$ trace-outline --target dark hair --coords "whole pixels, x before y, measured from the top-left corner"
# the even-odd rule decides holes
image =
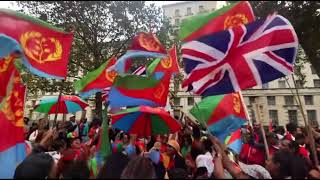
[[[15,171],[14,176],[15,179],[25,178],[32,179],[36,178],[37,179],[39,178],[44,179],[48,177],[53,166],[54,162],[53,158],[49,155],[44,153],[35,153],[30,155],[23,160],[23,162],[18,165]]]
[[[129,158],[127,156],[120,152],[116,152],[118,153],[111,154],[111,155],[106,157],[105,163],[101,169],[97,178],[100,179],[120,179],[122,172],[128,163],[129,162]]]
[[[51,145],[51,150],[54,151],[58,151],[66,145],[66,141],[62,139],[57,139],[53,141]]]
[[[64,179],[88,179],[90,175],[90,171],[87,162],[82,160],[76,160],[66,165],[62,171],[63,180]]]
[[[283,126],[280,126],[276,127],[274,132],[278,134],[283,135],[285,134],[285,130]]]
[[[203,143],[205,150],[211,153],[212,151],[212,147],[213,145],[211,141],[212,140],[206,139],[201,143]]]
[[[121,175],[121,179],[152,179],[156,177],[155,170],[151,160],[148,158],[143,157],[139,156],[131,160],[123,171]]]
[[[195,161],[198,155],[203,154],[204,154],[203,150],[198,147],[194,145],[192,145],[190,153],[193,160]]]
[[[291,173],[292,179],[306,179],[304,178],[308,176],[308,172],[312,169],[311,168],[308,163],[306,159],[302,156],[298,155],[294,155],[291,160],[291,168],[292,175]]]
[[[284,151],[279,151],[275,153],[274,154],[272,160],[274,163],[278,163],[279,165],[279,177],[277,177],[281,179],[287,177],[291,175],[291,164],[292,154]]]
[[[199,167],[199,169],[198,167],[194,176],[196,178],[200,176],[202,176],[206,174],[207,172],[208,174],[208,171],[206,167]]]
[[[291,132],[289,133],[294,133],[297,129],[297,124],[293,123],[288,123],[286,126],[287,131]]]
[[[195,128],[194,126],[192,130],[193,132],[193,137],[196,139],[200,139],[201,135],[201,132],[199,127],[195,126]]]
[[[168,173],[169,179],[186,179],[188,174],[187,174],[186,170],[179,168],[174,168],[169,170],[168,169]]]

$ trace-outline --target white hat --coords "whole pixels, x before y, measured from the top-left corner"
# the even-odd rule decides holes
[[[214,168],[214,167],[212,155],[211,157],[207,155],[198,155],[196,159],[196,166],[197,168],[202,167],[206,167],[208,172],[208,174],[210,177],[213,172]]]
[[[256,179],[272,179],[272,178],[269,172],[263,167],[259,165],[247,165],[240,162],[239,161],[239,165],[242,171],[246,174]]]

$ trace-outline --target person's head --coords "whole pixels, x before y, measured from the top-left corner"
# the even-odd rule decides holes
[[[194,176],[195,179],[207,179],[209,178],[208,171],[206,167],[199,167],[199,169],[198,167]]]
[[[297,125],[294,123],[288,123],[286,126],[286,130],[292,134],[294,135],[297,131]]]
[[[283,151],[289,152],[290,148],[289,146],[290,142],[290,141],[286,139],[283,139],[281,140],[279,146],[280,144],[279,149]]]
[[[127,156],[120,152],[116,153],[114,153],[106,157],[106,158],[105,162],[98,175],[98,179],[120,179],[122,173],[124,169],[128,163],[129,162],[129,158]]]
[[[205,153],[205,149],[202,143],[196,143],[198,144],[194,144],[192,145],[190,153],[193,160],[195,161],[198,155],[203,154]]]
[[[39,120],[39,122],[38,126],[39,130],[48,130],[49,128],[49,121],[46,119],[43,118]]]
[[[200,140],[201,136],[201,132],[199,127],[197,126],[196,126],[192,128],[193,134],[194,139],[199,140]]]
[[[237,178],[242,179],[272,179],[270,173],[263,167],[259,165],[250,165],[244,164],[240,162],[239,161],[240,170],[241,168],[241,173],[239,173]]]
[[[82,160],[76,160],[66,165],[62,171],[61,176],[60,178],[65,179],[88,179],[90,175],[90,171],[87,162]]]
[[[213,144],[212,144],[211,140],[210,140],[206,138],[206,139],[203,140],[202,143],[205,150],[206,151],[211,153],[212,152],[212,148]]]
[[[73,115],[68,119],[72,122],[75,122],[75,115]]]
[[[278,144],[278,139],[276,134],[272,132],[270,132],[266,134],[266,137],[268,145],[274,145]]]
[[[23,178],[24,179],[36,179],[40,178],[42,179],[51,178],[55,178],[56,172],[56,166],[54,162],[54,160],[50,155],[43,153],[33,153],[24,159],[24,161],[19,164],[16,169],[14,174],[14,178],[17,179]]]
[[[50,147],[52,151],[56,151],[61,153],[62,152],[66,149],[67,145],[66,141],[63,139],[57,139],[53,141]]]
[[[151,160],[150,159],[145,157],[140,156],[131,160],[127,165],[123,171],[121,175],[121,179],[152,179],[156,178],[155,170]]]
[[[161,135],[160,138],[161,143],[166,144],[168,141],[168,136],[166,135]]]
[[[274,132],[277,134],[284,136],[283,135],[285,134],[285,130],[283,126],[279,126],[277,127],[276,127]]]
[[[27,125],[29,124],[30,119],[26,117],[24,117],[24,124]]]
[[[186,146],[191,146],[192,144],[192,139],[190,135],[185,135],[183,138],[183,145]]]
[[[304,135],[304,134],[301,133],[297,133],[295,136],[295,141],[300,145],[304,145],[306,143],[306,139]]]
[[[174,168],[169,170],[168,171],[168,175],[169,179],[186,179],[188,174],[187,174],[186,170],[179,168]]]
[[[167,144],[168,148],[167,146],[167,153],[169,156],[173,156],[179,154],[180,152],[180,146],[177,141],[173,140],[169,140]]]
[[[278,151],[273,154],[272,159],[266,161],[266,165],[265,167],[269,172],[273,178],[283,178],[287,177],[291,175],[291,161],[292,157],[291,153],[289,153],[285,151]]]
[[[255,121],[253,125],[254,131],[256,131],[260,130],[260,125],[261,127],[260,123],[256,122]]]
[[[75,149],[79,149],[81,147],[81,143],[79,138],[74,138],[70,140],[70,147]]]

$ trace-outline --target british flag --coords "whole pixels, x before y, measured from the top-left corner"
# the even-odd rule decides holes
[[[255,21],[255,22],[205,36],[199,38],[199,39],[187,42],[182,45],[182,55],[185,66],[185,71],[188,77],[184,80],[183,87],[188,87],[188,90],[203,96],[208,96],[235,92],[255,86],[260,85],[292,73],[298,46],[298,38],[290,22],[282,16],[274,14],[265,19]]]
[[[111,89],[111,87],[107,87],[103,89],[102,94],[102,98],[104,105],[108,100],[108,96]],[[145,75],[146,73],[146,66],[144,65],[139,67],[131,74],[138,75]]]

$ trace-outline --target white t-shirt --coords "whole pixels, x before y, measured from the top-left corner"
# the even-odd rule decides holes
[[[29,140],[30,142],[34,142],[37,137],[38,133],[38,130],[36,130],[32,133],[31,134],[29,137]]]

